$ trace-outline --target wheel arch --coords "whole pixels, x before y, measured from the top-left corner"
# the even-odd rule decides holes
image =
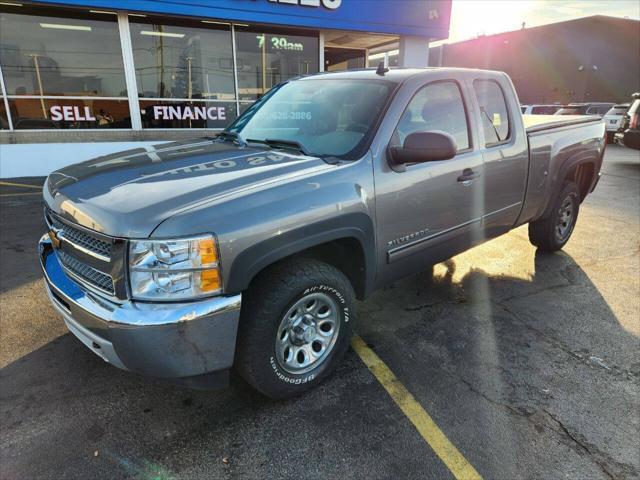
[[[576,155],[568,158],[561,166],[556,177],[556,181],[552,189],[552,193],[547,200],[547,205],[542,216],[545,217],[550,214],[554,204],[554,200],[568,181],[573,181],[577,183],[580,193],[580,202],[584,201],[587,195],[591,191],[597,172],[596,160],[589,158],[584,159],[581,155]]]
[[[375,252],[374,229],[370,217],[363,213],[352,213],[314,224],[304,226],[262,241],[241,252],[235,259],[230,267],[228,279],[225,285],[225,293],[236,293],[246,290],[256,276],[265,269],[281,261],[295,257],[309,257],[329,263],[344,273],[350,281],[358,298],[363,299],[370,293],[373,287],[375,275]]]

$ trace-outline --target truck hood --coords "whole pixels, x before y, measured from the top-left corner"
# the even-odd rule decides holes
[[[331,168],[331,165],[319,158],[264,148],[240,147],[232,143],[207,138],[185,142],[177,142],[136,149],[100,157],[58,170],[49,175],[44,192],[45,201],[50,208],[61,216],[86,227],[109,235],[127,238],[147,238],[162,221],[177,213],[206,202],[214,202],[227,196],[265,187],[273,183]]]

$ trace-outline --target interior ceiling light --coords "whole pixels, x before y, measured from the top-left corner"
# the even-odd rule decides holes
[[[140,33],[141,35],[156,36],[170,37],[177,38],[182,38],[186,35],[185,34],[179,33],[159,32],[153,31],[141,31]]]
[[[80,31],[90,31],[93,29],[89,26],[72,25],[62,24],[40,23],[40,28],[55,29],[69,30]]]

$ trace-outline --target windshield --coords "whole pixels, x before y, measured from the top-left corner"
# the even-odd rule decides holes
[[[226,130],[238,135],[243,142],[258,142],[294,148],[297,144],[300,150],[314,156],[353,159],[360,158],[395,85],[391,82],[382,80],[355,80],[318,78],[290,82],[275,88],[254,104]]]

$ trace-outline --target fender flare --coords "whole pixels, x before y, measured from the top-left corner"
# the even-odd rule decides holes
[[[580,155],[575,155],[568,158],[563,162],[554,179],[553,185],[551,189],[551,193],[547,199],[547,203],[540,218],[546,218],[551,212],[556,198],[560,193],[564,184],[564,181],[570,171],[580,166],[589,164],[593,166],[593,176],[590,181],[590,189],[599,171],[595,160],[591,158],[583,159],[578,157]]]
[[[350,213],[319,222],[297,228],[255,244],[238,254],[229,268],[229,275],[225,287],[225,294],[238,293],[246,289],[252,280],[260,271],[278,261],[308,249],[329,242],[341,239],[352,238],[358,241],[362,250],[364,258],[365,278],[363,293],[365,297],[372,290],[375,276],[375,236],[373,224],[371,219],[366,213]]]

